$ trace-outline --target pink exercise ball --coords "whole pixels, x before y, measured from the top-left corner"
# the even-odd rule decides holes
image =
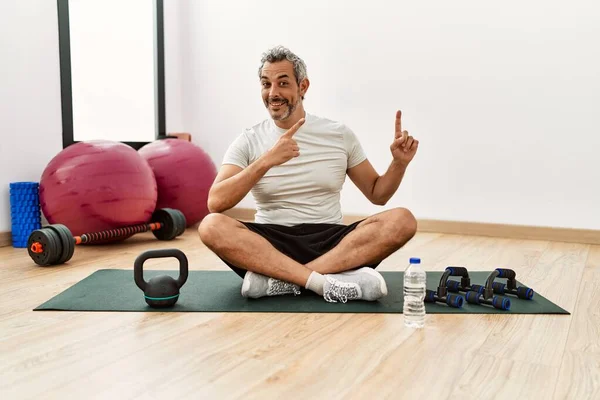
[[[148,222],[156,208],[157,196],[157,187],[153,172],[145,160],[141,158],[135,149],[123,143],[103,140],[74,143],[60,152],[49,162],[42,174],[39,193],[42,212],[50,224],[65,224],[74,236]]]
[[[187,228],[202,220],[209,212],[207,203],[209,190],[217,174],[216,168],[209,155],[200,147],[192,142],[181,139],[173,139],[169,138],[155,141],[144,146],[137,151],[145,159],[154,171],[158,189],[157,208],[176,208],[186,216]]]

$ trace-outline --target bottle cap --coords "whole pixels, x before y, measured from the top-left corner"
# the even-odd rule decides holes
[[[412,257],[414,258],[410,258],[409,262],[412,264],[420,264],[421,262],[420,258],[416,258]]]

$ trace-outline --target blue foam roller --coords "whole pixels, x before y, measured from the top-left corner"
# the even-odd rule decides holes
[[[11,221],[12,243],[14,248],[25,248],[27,245],[28,237],[34,230],[41,229],[41,209],[39,201],[39,182],[14,182],[9,184],[10,188]]]

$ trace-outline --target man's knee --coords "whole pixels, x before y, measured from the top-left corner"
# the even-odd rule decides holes
[[[227,216],[217,213],[211,213],[204,217],[199,226],[198,231],[201,240],[207,247],[215,247],[222,239],[224,230],[228,228],[231,222]]]
[[[388,235],[393,239],[398,241],[399,245],[403,245],[411,239],[413,238],[417,231],[417,221],[411,211],[405,208],[396,208],[390,211],[390,217],[387,222]]]

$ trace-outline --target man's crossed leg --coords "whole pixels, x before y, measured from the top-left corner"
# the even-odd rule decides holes
[[[353,299],[376,300],[388,294],[384,278],[373,268],[362,266],[369,265],[376,265],[407,243],[416,234],[417,224],[415,218],[407,209],[395,208],[369,217],[359,223],[332,248],[309,262],[301,263],[279,251],[266,238],[251,230],[244,224],[223,214],[210,214],[204,218],[198,229],[201,241],[224,261],[245,271],[242,287],[242,295],[255,298],[270,295],[293,293],[298,294],[303,287],[322,296],[328,301],[345,301]]]

